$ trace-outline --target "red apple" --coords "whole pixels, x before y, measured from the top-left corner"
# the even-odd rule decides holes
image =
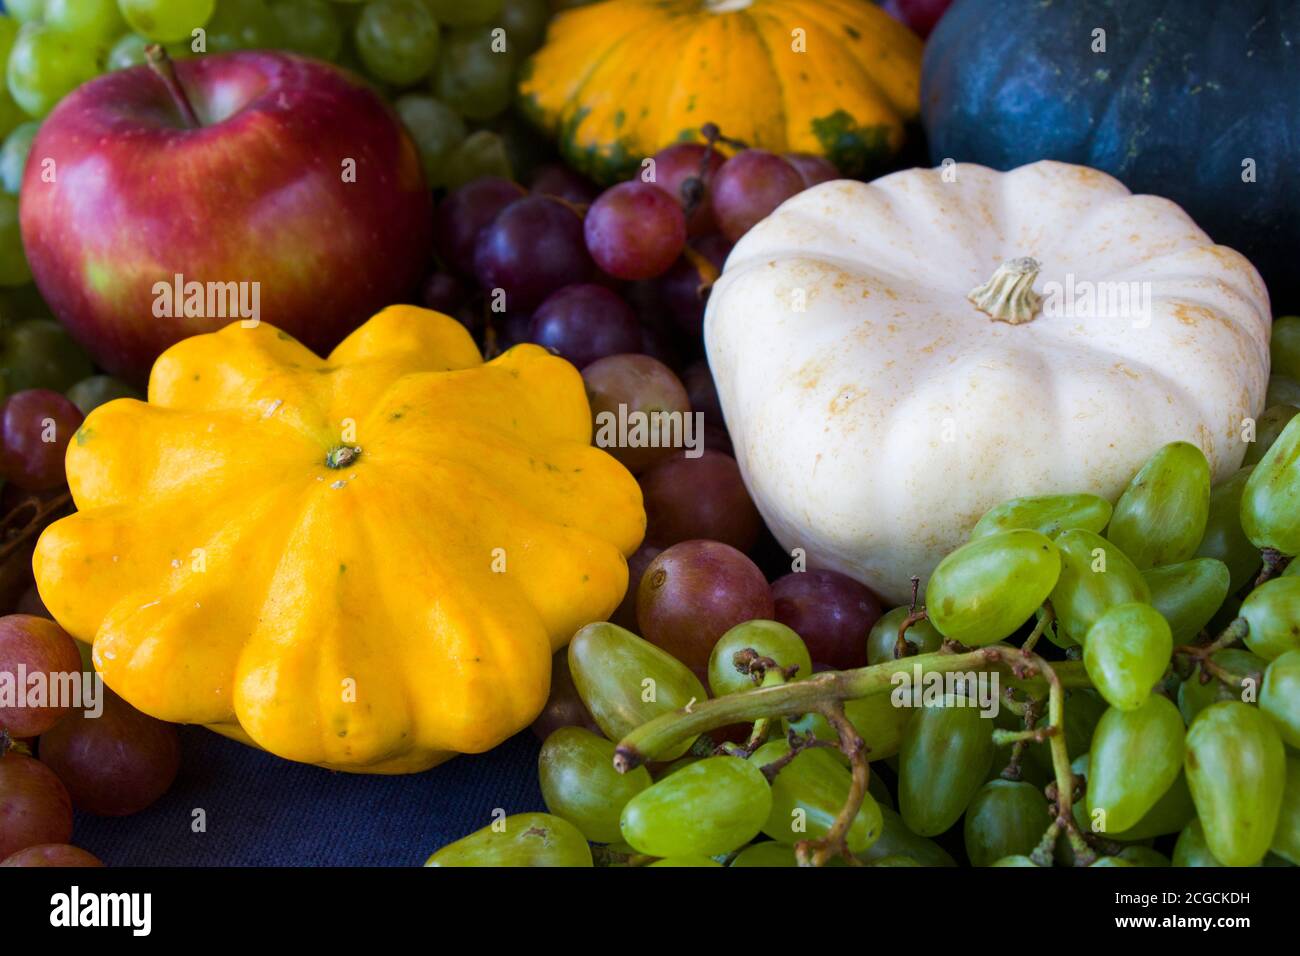
[[[431,258],[432,201],[412,142],[387,104],[357,77],[328,65],[285,53],[249,51],[152,64],[104,75],[69,94],[44,122],[33,145],[22,189],[21,228],[29,262],[43,297],[77,339],[109,373],[139,383],[163,349],[187,336],[220,328],[252,313],[324,353],[381,307],[412,298]],[[183,276],[181,301],[162,292]]]

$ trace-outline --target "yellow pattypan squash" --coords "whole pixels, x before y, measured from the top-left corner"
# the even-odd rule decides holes
[[[152,370],[147,403],[121,398],[93,411],[68,447],[66,475],[79,512],[48,527],[39,542],[33,564],[41,597],[61,626],[93,647],[93,660],[109,686],[138,708],[163,720],[202,724],[290,759],[349,771],[393,773],[423,770],[457,753],[485,751],[528,724],[545,704],[551,656],[581,625],[608,616],[627,589],[627,559],[642,539],[645,521],[638,484],[610,455],[590,445],[590,413],[580,374],[568,363],[533,345],[520,345],[486,364],[463,326],[439,313],[399,305],[372,318],[322,360],[287,334],[265,324],[192,337],[165,351]]]

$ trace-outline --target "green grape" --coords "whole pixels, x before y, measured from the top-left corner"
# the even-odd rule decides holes
[[[1016,529],[976,539],[964,545],[944,558],[932,574],[926,589],[927,612],[936,629],[946,637],[973,647],[984,646],[1008,637],[1033,615],[1052,590],[1060,571],[1060,560],[1055,545],[1045,536],[1029,529]]]
[[[620,627],[606,622],[596,622],[580,629],[569,644],[568,657],[571,673],[580,696],[596,723],[610,740],[618,741],[638,726],[658,715],[708,698],[703,685],[691,670],[663,650]],[[661,760],[672,760],[689,750],[693,738],[656,757]]]
[[[424,4],[435,19],[442,25],[453,26],[482,25],[497,21],[502,11],[502,0],[423,0]]]
[[[868,758],[872,761],[886,760],[899,752],[905,729],[916,708],[895,705],[890,694],[881,693],[843,702],[846,717],[869,747]],[[838,735],[824,717],[814,712],[797,718],[786,718],[785,726],[799,734],[813,733],[818,739],[834,742],[838,740]]]
[[[1062,533],[1055,541],[1061,556],[1061,572],[1050,599],[1060,627],[1079,644],[1083,642],[1092,626],[1105,611],[1118,604],[1150,601],[1150,590],[1141,573],[1118,546],[1095,533],[1081,529],[1072,529]]]
[[[142,394],[119,380],[105,375],[93,375],[78,382],[66,391],[66,397],[76,405],[83,415],[87,415],[95,408],[110,401],[120,398],[145,399]]]
[[[214,11],[216,0],[118,0],[119,11],[133,30],[154,41],[168,43],[191,39],[193,30],[206,26]]]
[[[827,834],[845,803],[851,786],[851,773],[829,752],[818,747],[801,752],[777,774],[771,783],[771,810],[761,831],[777,842],[791,844],[804,840],[822,838]],[[873,797],[869,793],[863,796],[862,805],[852,822],[845,840],[853,853],[863,852],[879,837],[881,830],[881,812]],[[761,768],[790,754],[790,744],[783,740],[773,740],[760,747],[750,759]]]
[[[1248,444],[1243,465],[1250,466],[1258,463],[1275,442],[1285,427],[1300,411],[1296,406],[1288,404],[1280,404],[1267,407],[1258,420],[1256,427],[1255,440]]]
[[[19,125],[7,136],[0,151],[0,182],[6,195],[17,196],[20,190],[27,160],[32,143],[41,125],[36,121],[29,121]]]
[[[46,24],[76,37],[83,42],[99,46],[106,45],[127,27],[119,11],[117,0],[45,0],[44,20]]]
[[[1112,507],[1105,499],[1089,494],[1066,494],[1019,497],[1011,499],[993,508],[978,521],[970,535],[971,540],[1014,529],[1032,529],[1053,539],[1064,530],[1079,528],[1100,533],[1111,519]]]
[[[277,20],[285,48],[304,55],[331,62],[338,56],[343,44],[343,28],[331,4],[323,0],[275,0],[271,9]]]
[[[869,631],[867,639],[867,660],[870,665],[893,660],[899,628],[910,613],[909,607],[898,607],[881,616]],[[941,650],[943,638],[928,620],[923,620],[910,625],[905,636],[906,640],[915,647],[918,654],[927,654]]]
[[[750,842],[760,831],[771,811],[772,794],[766,778],[753,762],[736,757],[723,756],[708,758],[695,762],[637,794],[624,807],[621,818],[623,840],[642,853],[660,857],[687,855],[713,856],[728,853]]]
[[[145,51],[151,41],[135,33],[126,33],[113,43],[108,54],[106,66],[109,72],[145,64],[147,60]]]
[[[1229,592],[1230,574],[1228,567],[1219,560],[1210,558],[1195,558],[1181,563],[1148,569],[1142,573],[1151,593],[1151,604],[1168,622],[1175,646],[1192,642],[1207,625],[1224,602]]]
[[[421,0],[375,0],[366,5],[357,22],[354,35],[357,50],[368,72],[381,80],[399,85],[408,85],[428,75],[439,56],[440,38],[437,23]]]
[[[869,865],[875,867],[918,867],[922,865],[910,857],[899,855],[884,857]]]
[[[447,106],[432,96],[420,94],[408,94],[396,99],[394,106],[416,145],[427,182],[434,183],[439,180],[442,165],[450,154],[466,137],[466,127],[460,117]]]
[[[0,286],[10,287],[26,285],[32,278],[25,254],[20,229],[17,198],[8,194],[0,196]]]
[[[1271,366],[1274,373],[1283,375],[1295,380],[1300,380],[1300,316],[1290,315],[1278,317],[1273,323],[1270,342]]]
[[[812,665],[807,647],[797,633],[787,626],[774,621],[756,620],[736,625],[723,634],[713,648],[708,665],[709,688],[715,697],[751,689],[756,686],[751,676],[738,670],[735,661],[736,653],[750,648],[760,656],[770,658],[783,668],[796,668],[790,679],[802,679],[812,675]]]
[[[977,706],[949,695],[942,706],[923,707],[910,721],[904,734],[900,756],[898,802],[903,819],[911,830],[922,836],[933,836],[945,831],[957,821],[988,775],[994,751],[991,735],[992,722],[981,717]]]
[[[1094,691],[1083,689],[1073,689],[1066,692],[1064,703],[1064,733],[1068,755],[1072,761],[1081,756],[1086,759],[1095,730],[1101,718],[1108,708],[1106,702]],[[1029,745],[1026,751],[1027,763],[1036,769],[1036,776],[1053,779],[1054,771],[1049,743],[1044,742]],[[1049,715],[1043,714],[1036,723],[1035,727],[1046,727],[1050,722]]]
[[[438,850],[426,862],[426,867],[592,867],[593,861],[589,844],[575,826],[563,819],[546,813],[523,813],[504,818]]]
[[[1286,555],[1300,554],[1300,418],[1293,418],[1252,472],[1242,493],[1240,519],[1245,534],[1257,548],[1272,548]]]
[[[1205,530],[1208,515],[1211,480],[1209,463],[1200,448],[1187,442],[1174,442],[1159,448],[1134,476],[1116,503],[1106,536],[1141,569],[1180,562],[1193,556]]]
[[[14,42],[7,69],[7,77],[10,94],[29,116],[41,118],[48,114],[61,99],[82,83],[94,78],[99,72],[96,49],[76,37],[37,23],[30,23],[23,26]]]
[[[41,19],[44,13],[46,0],[6,0],[5,7],[7,15],[22,23]]]
[[[1145,846],[1127,846],[1116,857],[1134,866],[1143,867],[1170,867],[1172,864],[1169,858],[1155,850]]]
[[[1269,378],[1266,391],[1265,402],[1266,407],[1285,405],[1295,406],[1300,404],[1300,383],[1294,379],[1283,375],[1274,374]]]
[[[285,40],[278,18],[264,0],[218,0],[216,9],[207,26],[206,48],[209,53],[220,53],[248,49],[271,49],[283,46]]]
[[[1034,863],[1030,857],[1023,855],[1013,855],[1004,857],[991,864],[994,867],[1032,867],[1037,868],[1038,864]]]
[[[513,178],[512,168],[501,136],[489,129],[474,131],[449,153],[442,165],[438,181],[431,185],[455,189],[477,178],[485,176],[497,176],[508,179]]]
[[[1223,562],[1229,569],[1231,576],[1229,593],[1237,592],[1256,575],[1261,563],[1259,551],[1246,536],[1241,523],[1241,500],[1247,482],[1252,472],[1251,466],[1239,470],[1211,490],[1209,513],[1205,533],[1197,551],[1197,556],[1214,558]]]
[[[1091,867],[1130,867],[1134,865],[1130,862],[1118,856],[1102,856],[1088,866]]]
[[[433,89],[438,97],[466,117],[473,120],[487,120],[503,112],[513,97],[515,60],[513,52],[502,48],[503,41],[495,32],[497,27],[464,27],[452,30],[445,38],[434,75]]]
[[[0,13],[0,63],[7,63],[10,54],[20,29],[20,23],[11,17]]]
[[[870,773],[867,790],[881,807],[895,808],[892,795],[887,785],[878,773]]]
[[[1215,701],[1240,699],[1240,691],[1215,678],[1201,684],[1201,669],[1198,664],[1190,676],[1179,685],[1178,704],[1185,723],[1190,724],[1199,713]],[[1269,663],[1262,658],[1241,648],[1230,648],[1213,653],[1211,660],[1236,675],[1262,677]]]
[[[6,137],[16,129],[30,119],[28,115],[13,99],[7,89],[0,89],[0,138]],[[4,83],[0,81],[0,87]]]
[[[575,825],[589,841],[609,844],[620,839],[619,820],[623,807],[634,796],[652,784],[648,770],[643,766],[624,774],[614,768],[614,744],[581,727],[561,727],[547,737],[539,754],[539,781],[544,801],[549,811]]]
[[[1300,576],[1283,576],[1269,581],[1252,591],[1242,603],[1238,613],[1250,625],[1244,641],[1250,650],[1264,659],[1271,660],[1288,651],[1300,649]]]
[[[521,58],[530,54],[540,47],[543,41],[550,13],[545,0],[506,0],[501,11],[500,21],[506,32],[511,51],[517,56]]]
[[[1258,705],[1273,721],[1283,741],[1291,747],[1300,749],[1300,650],[1291,650],[1277,657],[1266,668],[1260,690]]]
[[[1172,862],[1173,867],[1220,867],[1224,866],[1211,852],[1206,842],[1204,831],[1199,820],[1191,820],[1181,832],[1175,846]]]
[[[710,857],[697,855],[684,855],[660,859],[648,865],[652,867],[680,867],[703,868],[719,868],[723,865]]]
[[[1212,704],[1197,716],[1187,731],[1185,765],[1187,778],[1210,851],[1227,866],[1248,866],[1259,862],[1268,851],[1280,808],[1286,771],[1284,746],[1269,717],[1254,707],[1235,701],[1223,701]]]
[[[742,850],[730,863],[730,867],[797,867],[798,864],[793,847],[775,842],[769,841],[754,844]]]
[[[952,867],[956,865],[951,855],[937,843],[926,837],[920,836],[908,829],[901,815],[895,810],[880,806],[881,822],[880,835],[874,843],[863,852],[855,855],[863,862],[874,863],[891,857],[906,856],[925,867]]]
[[[9,394],[33,388],[43,388],[63,392],[93,373],[93,366],[85,353],[71,338],[62,325],[51,319],[29,319],[0,330],[0,375]]]
[[[1088,632],[1083,657],[1089,678],[1106,701],[1113,707],[1122,710],[1134,710],[1141,707],[1168,668],[1173,648],[1170,626],[1163,616],[1149,604],[1130,602],[1113,606],[1100,616]]]
[[[1286,775],[1280,812],[1277,826],[1274,832],[1271,845],[1272,852],[1294,865],[1300,865],[1300,756],[1287,754],[1286,763]]]
[[[1184,727],[1181,715],[1173,703],[1161,695],[1152,695],[1142,706],[1133,710],[1108,709],[1098,724],[1090,749],[1086,796],[1091,830],[1100,833],[1117,833],[1136,827],[1174,783],[1182,770]]]
[[[1106,837],[1121,842],[1132,842],[1151,839],[1158,836],[1179,832],[1194,817],[1196,812],[1184,773],[1180,770],[1172,785],[1163,793],[1137,823],[1128,829],[1120,831],[1107,831]],[[1087,813],[1085,801],[1078,801],[1073,806],[1074,817],[1081,830],[1090,830],[1094,821]]]
[[[1010,855],[1028,854],[1039,844],[1051,822],[1051,816],[1044,795],[1030,783],[999,780],[989,781],[976,793],[965,813],[964,840],[968,857],[974,867],[988,866]]]

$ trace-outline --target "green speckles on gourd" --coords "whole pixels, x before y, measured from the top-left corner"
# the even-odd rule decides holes
[[[614,114],[613,121],[613,125],[615,129],[621,129],[625,122],[626,118],[624,110],[620,109]]]
[[[74,436],[78,446],[83,446],[94,437],[94,431],[83,426],[77,430]]]
[[[828,159],[838,167],[842,173],[851,176],[860,176],[871,172],[890,157],[887,126],[882,125],[864,127],[858,125],[853,117],[844,110],[839,110],[829,115],[812,121],[812,130]]]

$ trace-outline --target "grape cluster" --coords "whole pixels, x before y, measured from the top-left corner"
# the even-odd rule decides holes
[[[80,701],[46,697],[37,705],[28,699],[0,702],[0,866],[103,866],[92,854],[69,844],[73,830],[73,807],[88,813],[116,817],[136,813],[154,803],[170,787],[179,769],[180,747],[175,727],[141,713],[105,688],[97,706],[84,693]],[[70,686],[70,675],[93,673],[87,651],[39,609],[39,613],[0,616],[0,673],[20,679],[24,688]]]
[[[1300,864],[1300,561],[1300,421],[1293,406],[1275,405],[1257,424],[1246,466],[1215,487],[1203,452],[1184,441],[1158,448],[1114,503],[1084,492],[1009,500],[990,510],[930,576],[925,600],[884,612],[868,590],[834,571],[795,571],[770,584],[755,561],[730,544],[694,538],[640,552],[630,561],[631,596],[610,621],[586,625],[555,660],[552,696],[534,728],[543,740],[538,775],[548,813],[506,817],[434,853],[429,865],[944,866],[963,860],[977,866],[1267,866]],[[1300,376],[1300,317],[1277,319],[1272,349],[1276,384]],[[894,688],[945,674],[961,677],[922,699]],[[1001,689],[988,699],[978,689],[978,677],[996,675]]]

